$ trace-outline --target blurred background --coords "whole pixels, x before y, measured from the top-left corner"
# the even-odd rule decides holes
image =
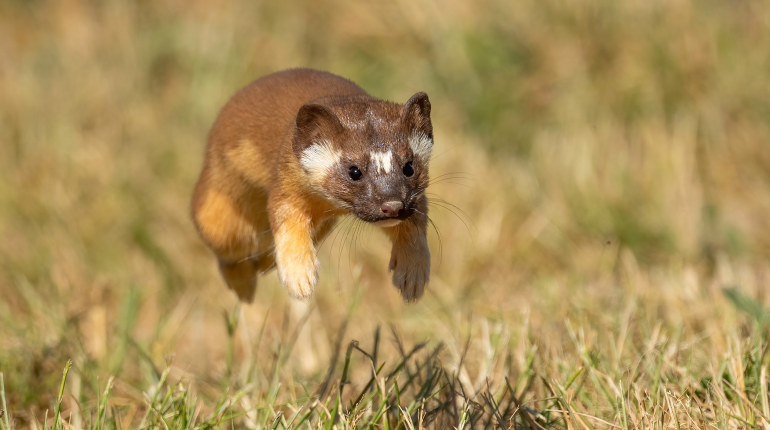
[[[370,338],[376,326],[393,326],[407,342],[443,340],[461,346],[470,334],[479,356],[465,362],[471,383],[489,371],[484,344],[510,352],[505,372],[519,372],[528,350],[542,358],[542,371],[558,377],[577,356],[565,320],[579,328],[600,357],[613,355],[599,334],[623,333],[640,345],[663,332],[670,339],[705,339],[690,357],[703,373],[722,355],[743,323],[721,296],[722,286],[737,285],[764,303],[770,269],[770,12],[762,0],[553,0],[335,1],[160,0],[156,1],[7,0],[0,3],[0,369],[20,423],[51,407],[66,359],[76,360],[67,393],[86,404],[100,392],[108,375],[117,375],[116,392],[128,404],[140,404],[155,367],[175,353],[173,377],[194,381],[205,400],[206,386],[218,386],[224,374],[261,370],[293,329],[289,300],[273,272],[260,278],[255,304],[240,308],[219,277],[214,260],[195,233],[188,216],[188,201],[201,164],[206,135],[219,109],[236,90],[262,75],[292,67],[313,67],[346,76],[375,96],[403,103],[418,90],[431,96],[436,140],[431,176],[449,175],[431,187],[437,202],[430,211],[439,231],[429,237],[434,257],[431,285],[421,303],[405,306],[389,281],[387,239],[376,230],[344,230],[321,249],[322,275],[301,339],[280,378],[305,381],[310,391],[319,383],[339,342]],[[229,349],[225,317],[235,312],[238,325]],[[636,357],[622,352],[609,362],[619,368]],[[446,362],[450,365],[459,348],[450,347]]]

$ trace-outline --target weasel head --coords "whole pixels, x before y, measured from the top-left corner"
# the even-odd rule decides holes
[[[429,164],[433,143],[433,133],[430,115],[431,106],[427,94],[421,92],[414,95],[403,105],[383,101],[361,96],[325,98],[301,107],[298,113],[292,143],[309,188],[336,206],[347,210],[362,220],[384,227],[392,227],[416,214],[425,214],[425,191],[429,182]]]

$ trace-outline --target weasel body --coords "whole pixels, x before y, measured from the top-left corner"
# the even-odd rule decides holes
[[[281,282],[293,298],[309,298],[317,284],[319,265],[314,245],[330,232],[338,216],[348,214],[383,228],[393,243],[389,268],[393,273],[392,281],[406,301],[419,300],[429,279],[430,255],[426,239],[428,170],[433,140],[429,98],[425,93],[417,93],[403,105],[375,99],[351,81],[329,73],[306,69],[294,69],[268,75],[253,82],[238,92],[222,109],[209,134],[203,168],[192,198],[191,211],[195,226],[203,239],[216,255],[222,276],[243,301],[253,301],[257,275],[276,265]]]

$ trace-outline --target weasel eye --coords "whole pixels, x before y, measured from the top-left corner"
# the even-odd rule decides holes
[[[352,180],[356,181],[360,179],[362,177],[362,173],[357,166],[353,166],[349,168],[349,176]]]
[[[403,172],[405,176],[410,177],[414,174],[414,169],[412,165],[412,163],[411,161],[406,163],[403,169]]]

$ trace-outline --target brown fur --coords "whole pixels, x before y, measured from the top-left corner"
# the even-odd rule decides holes
[[[393,281],[407,301],[419,299],[429,276],[430,258],[426,240],[427,206],[424,191],[428,183],[428,162],[415,154],[408,143],[410,136],[424,136],[432,142],[429,101],[424,93],[417,93],[405,106],[373,98],[351,81],[328,73],[305,69],[294,69],[265,76],[242,89],[225,105],[210,131],[203,168],[192,199],[192,217],[201,236],[218,258],[220,270],[229,287],[244,301],[253,301],[257,275],[277,265],[281,281],[294,298],[309,298],[318,281],[318,262],[314,244],[330,231],[336,216],[351,213],[364,221],[375,222],[386,219],[385,202],[402,202],[404,207],[398,214],[400,224],[384,229],[394,244],[389,268],[394,271]],[[300,161],[308,148],[326,141],[337,155],[338,163],[313,175]],[[372,154],[378,151],[389,154],[389,171],[378,168]],[[348,172],[353,165],[361,169],[363,180],[353,180]],[[414,175],[407,176],[404,171],[407,161],[414,165]]]

